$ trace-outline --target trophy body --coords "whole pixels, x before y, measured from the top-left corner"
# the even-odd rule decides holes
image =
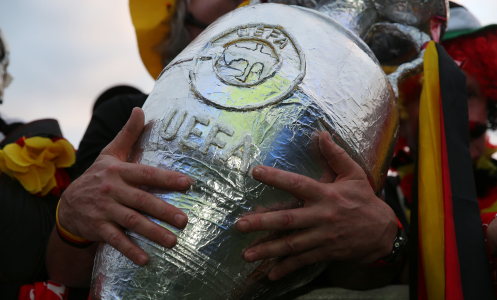
[[[149,254],[151,262],[140,268],[108,245],[102,246],[97,253],[92,286],[93,297],[97,299],[186,299],[204,300],[233,299],[270,299],[311,281],[326,267],[325,263],[309,266],[272,283],[266,277],[278,260],[272,259],[254,263],[244,262],[241,252],[255,241],[267,238],[269,233],[240,234],[233,226],[243,213],[290,208],[302,204],[289,194],[262,184],[251,177],[250,170],[257,165],[271,166],[318,179],[326,172],[313,141],[316,132],[329,131],[335,140],[364,169],[374,190],[380,192],[389,166],[398,131],[398,114],[393,89],[370,49],[358,36],[329,18],[313,10],[276,4],[262,4],[239,9],[219,19],[186,48],[161,74],[144,106],[146,121],[145,129],[131,156],[131,161],[185,173],[195,181],[192,188],[185,193],[151,190],[156,196],[181,209],[188,215],[189,223],[185,229],[179,230],[158,220],[152,220],[176,233],[179,243],[172,249],[166,249],[132,232],[126,234]]]

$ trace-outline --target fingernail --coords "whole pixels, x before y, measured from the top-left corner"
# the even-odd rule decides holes
[[[173,247],[176,243],[176,236],[175,236],[171,234],[166,234],[164,237],[164,242],[166,247]]]
[[[237,226],[239,231],[248,231],[250,226],[249,227],[249,222],[247,221],[239,221],[238,223],[237,221]]]
[[[245,260],[249,262],[252,262],[257,260],[257,253],[254,251],[250,251],[245,253]]]
[[[334,142],[331,136],[332,135],[327,132],[326,137],[326,141],[327,139],[328,143],[333,144]]]
[[[190,182],[188,178],[186,177],[181,177],[179,178],[178,179],[178,185],[182,188],[188,188],[190,186]]]
[[[274,281],[279,279],[279,275],[277,271],[276,271],[274,267],[269,274],[268,276],[269,280]]]
[[[187,217],[182,214],[176,214],[173,219],[178,228],[182,228],[186,226],[187,221]]]
[[[255,167],[252,172],[252,175],[255,177],[259,177],[259,178],[264,176],[265,172],[265,170],[264,169],[259,167]]]
[[[147,263],[148,261],[148,259],[146,255],[142,254],[141,253],[138,257],[138,263],[139,265],[143,265]]]

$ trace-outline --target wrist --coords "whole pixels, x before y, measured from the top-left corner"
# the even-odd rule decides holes
[[[376,260],[380,260],[389,255],[390,255],[393,249],[394,242],[398,234],[400,222],[398,220],[394,212],[388,206],[388,212],[387,216],[388,216],[387,220],[388,220],[382,241],[382,245],[381,250]]]
[[[64,230],[68,232],[72,235],[80,237],[81,236],[82,236],[76,226],[74,226],[74,223],[70,221],[70,217],[71,218],[68,214],[68,203],[64,196],[66,194],[62,194],[62,195],[57,206],[56,215],[56,226],[63,228]]]
[[[386,256],[381,259],[380,261],[390,264],[394,264],[396,263],[401,259],[404,252],[404,248],[406,247],[407,243],[407,235],[400,221],[396,218],[397,223],[398,225],[397,229],[397,233],[394,239],[392,244],[390,253]]]
[[[382,227],[383,229],[379,245],[378,251],[375,252],[375,255],[372,260],[371,266],[385,266],[397,262],[403,254],[404,247],[407,240],[401,224],[392,209],[382,200],[380,206],[384,209],[381,212]],[[400,245],[402,249],[398,249]],[[400,236],[402,232],[403,236]],[[400,242],[403,244],[398,244]]]
[[[80,248],[86,248],[92,245],[94,243],[82,237],[74,235],[61,225],[59,215],[59,210],[62,199],[61,199],[57,207],[56,214],[56,230],[60,239],[67,244],[73,247]]]

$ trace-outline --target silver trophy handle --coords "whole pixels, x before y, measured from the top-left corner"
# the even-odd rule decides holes
[[[375,33],[379,31],[386,32],[394,32],[408,39],[419,52],[418,57],[412,61],[400,65],[395,72],[392,73],[387,76],[392,86],[396,97],[398,98],[399,94],[398,86],[402,81],[423,71],[423,58],[425,50],[422,49],[423,45],[431,40],[429,35],[412,26],[408,26],[397,23],[376,23],[371,28],[366,35],[365,40],[367,43]]]

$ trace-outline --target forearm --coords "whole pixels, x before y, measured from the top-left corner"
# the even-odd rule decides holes
[[[47,249],[46,262],[48,274],[50,279],[70,287],[86,287],[90,286],[91,278],[96,250],[99,243],[95,243],[91,246],[85,249],[80,249],[66,244],[58,235],[55,226],[50,237]]]

